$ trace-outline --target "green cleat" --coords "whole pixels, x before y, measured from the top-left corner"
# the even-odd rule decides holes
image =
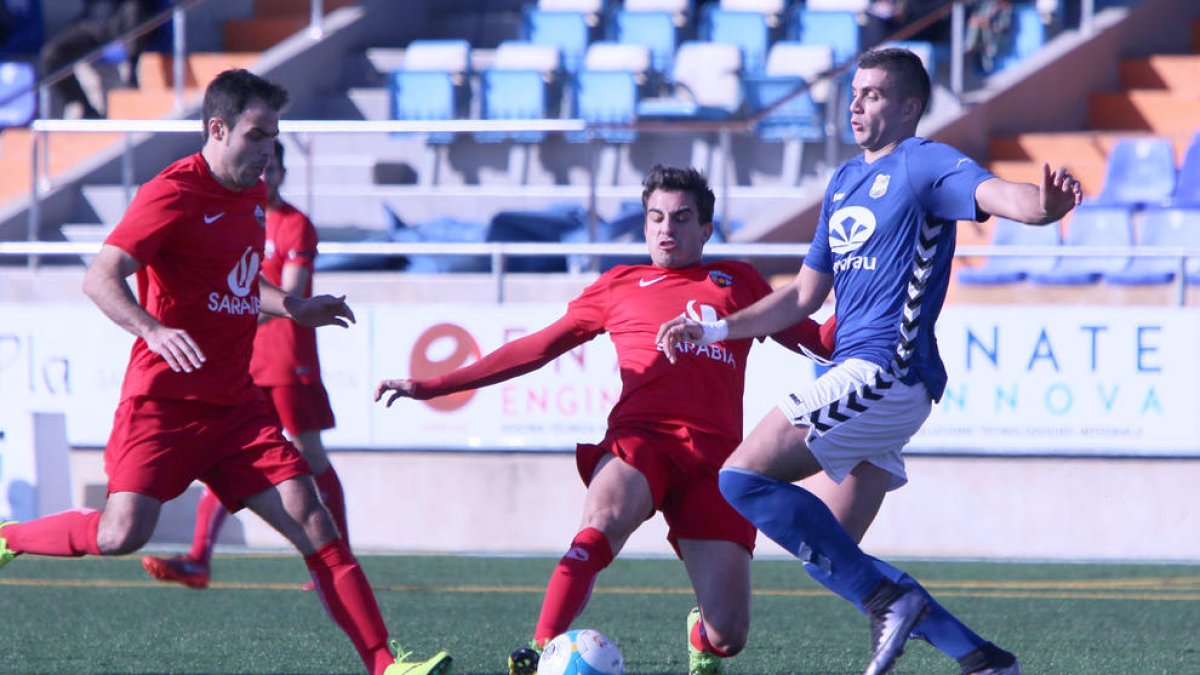
[[[7,544],[7,540],[2,536],[0,536],[0,568],[4,567],[9,562],[17,556],[18,554],[9,548]],[[16,521],[0,521],[0,530],[6,526],[16,524]]]
[[[392,640],[391,647],[396,653],[396,661],[386,669],[384,675],[444,675],[450,672],[453,659],[447,652],[441,651],[431,658],[423,661],[406,661],[413,652],[403,652],[396,642]]]
[[[723,659],[714,654],[696,649],[692,644],[690,636],[696,623],[701,620],[701,612],[697,606],[689,612],[686,624],[686,637],[688,648],[689,659],[688,675],[724,675]]]
[[[508,660],[509,675],[536,675],[543,647],[534,640],[527,646],[520,647],[511,653]]]

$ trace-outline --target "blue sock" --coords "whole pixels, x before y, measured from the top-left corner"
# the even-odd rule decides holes
[[[816,565],[827,572],[828,583],[822,582],[831,590],[861,607],[865,598],[887,578],[874,566],[874,559],[864,553],[840,525],[826,505],[816,496],[799,486],[776,480],[748,470],[726,468],[719,472],[719,487],[726,500],[764,534],[804,562]]]
[[[870,558],[875,566],[885,577],[906,589],[918,589],[927,599],[929,609],[928,613],[913,629],[912,633],[925,640],[948,656],[956,660],[987,643],[933,599],[927,591],[913,578],[905,572],[881,560]],[[860,611],[866,613],[862,603],[846,596],[833,585],[831,575],[818,565],[806,562],[805,569],[812,578],[857,606]]]

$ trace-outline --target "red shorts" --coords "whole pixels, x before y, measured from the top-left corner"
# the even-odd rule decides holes
[[[678,539],[721,540],[734,542],[753,552],[757,530],[727,502],[719,491],[718,472],[724,459],[734,450],[728,439],[677,427],[665,427],[659,430],[635,428],[610,429],[600,445],[578,444],[576,456],[578,470],[585,484],[589,484],[598,464],[605,454],[614,454],[644,475],[648,481],[656,509],[662,513],[668,526],[668,540],[679,555]]]
[[[284,429],[293,437],[305,432],[332,429],[335,425],[335,420],[326,389],[321,381],[310,384],[304,384],[273,386],[261,386],[269,405],[278,416]]]
[[[235,511],[241,508],[243,500],[291,478],[311,473],[308,463],[283,435],[276,419],[262,397],[235,407],[195,401],[150,398],[137,396],[122,401],[115,414],[114,427],[105,450],[105,469],[108,476],[108,493],[133,492],[150,496],[164,503],[182,494],[195,479],[205,482],[228,510]]]

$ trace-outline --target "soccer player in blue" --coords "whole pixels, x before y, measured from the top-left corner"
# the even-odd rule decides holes
[[[866,675],[884,673],[893,667],[911,633],[916,633],[959,661],[963,674],[1016,675],[1021,669],[1014,656],[983,640],[954,618],[905,572],[865,554],[857,545],[887,492],[907,482],[901,451],[941,397],[948,377],[934,338],[934,325],[947,293],[957,220],[983,220],[993,214],[1037,226],[1056,222],[1082,201],[1080,185],[1066,170],[1044,166],[1040,184],[1005,182],[950,146],[915,137],[918,122],[927,105],[931,83],[919,59],[908,50],[889,48],[861,54],[852,84],[851,127],[863,154],[844,163],[829,182],[811,249],[794,282],[721,321],[699,322],[681,317],[662,325],[657,343],[671,361],[682,341],[706,344],[772,334],[820,309],[831,289],[836,292],[838,319],[833,367],[810,386],[790,394],[757,425],[724,464],[719,479],[723,496],[762,532],[803,561],[812,576],[870,616],[874,650]],[[831,506],[793,482],[823,471],[834,482],[852,484],[852,498],[831,501]]]

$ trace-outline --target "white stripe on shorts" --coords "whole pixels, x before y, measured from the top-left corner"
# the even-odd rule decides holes
[[[894,474],[889,489],[894,489],[908,482],[901,451],[931,413],[932,401],[923,383],[905,384],[895,379],[879,365],[860,359],[849,359],[831,369],[806,388],[790,394],[780,402],[779,407],[793,425],[810,427],[806,444],[828,475],[839,483],[861,462],[867,461]]]

